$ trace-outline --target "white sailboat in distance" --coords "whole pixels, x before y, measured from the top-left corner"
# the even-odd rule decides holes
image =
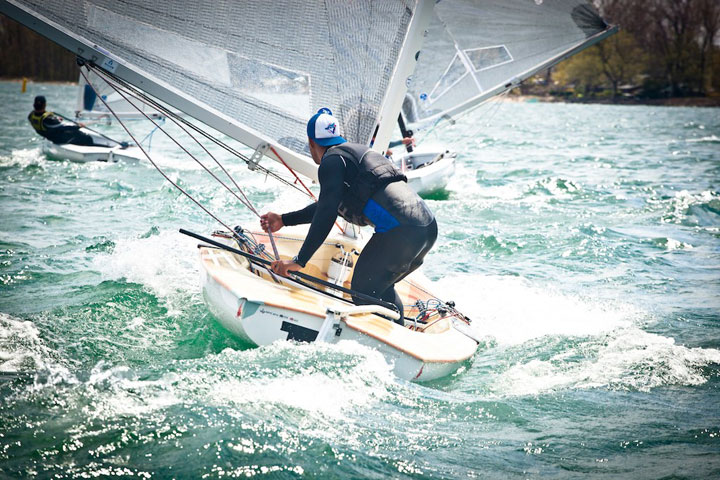
[[[78,122],[91,120],[111,123],[115,116],[121,119],[131,120],[146,119],[145,115],[157,120],[163,119],[163,115],[155,109],[149,108],[146,104],[136,101],[132,104],[121,96],[106,82],[98,75],[91,71],[87,75],[90,84],[83,75],[79,75],[77,96],[76,100],[75,117]]]

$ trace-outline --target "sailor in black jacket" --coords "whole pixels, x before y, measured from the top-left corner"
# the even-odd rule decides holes
[[[287,275],[287,271],[297,271],[303,268],[328,235],[338,215],[357,225],[372,225],[376,230],[357,260],[352,279],[351,289],[395,304],[402,316],[404,309],[401,301],[394,288],[395,284],[420,266],[437,238],[437,225],[433,214],[422,199],[407,184],[407,179],[385,157],[363,145],[348,143],[339,133],[338,125],[329,109],[322,109],[308,121],[308,139],[313,160],[319,165],[318,178],[321,190],[318,201],[300,210],[280,215],[270,212],[261,216],[261,226],[266,230],[277,231],[283,226],[310,223],[308,234],[298,254],[294,259],[273,262],[272,269],[280,275]]]
[[[38,134],[56,144],[71,144],[89,146],[113,146],[108,144],[100,143],[95,142],[92,136],[81,131],[82,124],[72,124],[66,121],[60,116],[52,112],[46,110],[46,101],[45,97],[40,95],[35,97],[33,107],[33,111],[28,115],[28,119],[34,129]]]

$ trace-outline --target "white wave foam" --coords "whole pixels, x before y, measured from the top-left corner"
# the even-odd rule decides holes
[[[719,137],[715,135],[706,136],[706,137],[687,139],[686,141],[689,143],[720,143],[720,137]]]
[[[184,236],[173,230],[167,230],[146,238],[129,238],[117,240],[112,253],[98,255],[93,262],[94,268],[102,273],[105,278],[115,280],[123,278],[130,282],[141,284],[153,291],[156,295],[169,301],[169,315],[176,315],[173,305],[178,295],[182,296],[199,291],[198,283],[199,273],[197,241]]]
[[[493,389],[505,395],[532,395],[568,388],[604,388],[648,391],[653,388],[672,385],[700,385],[707,381],[700,370],[709,364],[720,364],[720,350],[687,347],[676,345],[673,339],[646,332],[635,326],[614,332],[605,338],[595,338],[555,355],[547,360],[532,360],[526,363],[514,365],[498,376]],[[583,358],[573,362],[572,358]]]
[[[665,242],[665,247],[668,251],[677,250],[690,250],[695,248],[690,244],[683,242],[671,238],[661,239]]]
[[[311,368],[307,371],[294,371],[256,378],[234,378],[226,380],[222,388],[213,388],[210,402],[220,405],[271,404],[300,409],[313,416],[322,417],[342,418],[347,409],[366,406],[383,399],[387,394],[387,389],[383,387],[396,381],[391,369],[379,352],[362,346],[355,342],[341,342],[336,345],[319,344],[299,345],[283,342],[279,342],[267,347],[246,352],[225,351],[222,355],[239,356],[258,365],[264,364],[263,357],[296,358],[301,362],[316,363],[317,357],[341,355],[361,358],[359,362],[340,374],[332,371],[328,372]]]
[[[47,350],[39,336],[39,331],[31,321],[24,321],[4,313],[0,313],[0,370],[8,372],[16,372],[26,370],[36,370],[44,365],[43,357],[46,356]]]
[[[62,381],[72,382],[74,378],[56,351],[47,346],[40,336],[40,331],[32,321],[22,320],[4,313],[0,313],[0,371],[9,372],[26,372],[34,374],[41,371],[47,378],[40,386],[36,377],[35,386],[29,389],[42,388],[46,385],[53,385]]]
[[[548,358],[522,360],[496,375],[491,389],[501,395],[532,395],[560,389],[597,387],[643,390],[669,385],[698,385],[707,381],[700,368],[712,363],[720,364],[720,350],[687,347],[675,344],[674,339],[647,332],[640,327],[648,318],[648,314],[622,302],[601,302],[581,298],[534,285],[524,278],[463,275],[442,279],[436,286],[452,292],[455,299],[459,309],[473,318],[475,331],[480,335],[494,338],[500,349],[515,349],[523,343],[523,355],[533,356],[536,350],[541,354],[550,349],[562,349]]]
[[[535,286],[522,277],[469,275],[453,275],[441,279],[436,284],[444,299],[453,299],[461,311],[473,319],[473,327],[478,334],[494,338],[500,345],[513,345],[549,335],[579,336],[596,335],[629,325],[638,317],[638,311],[630,306],[618,304],[610,306],[553,291],[546,286]]]
[[[156,380],[140,380],[127,366],[113,366],[108,368],[104,362],[100,362],[93,369],[89,378],[82,386],[83,395],[89,396],[93,399],[83,410],[88,416],[105,419],[117,416],[145,416],[181,402],[181,398],[176,390],[177,375],[172,373],[166,375]]]
[[[46,158],[39,147],[37,148],[13,150],[12,151],[10,156],[0,156],[0,164],[7,166],[27,167],[33,165],[37,165],[41,166],[46,164],[48,160]]]
[[[167,407],[185,402],[201,404],[226,410],[230,414],[245,418],[250,411],[263,411],[289,408],[301,411],[297,419],[313,419],[305,428],[316,430],[314,434],[336,437],[344,425],[336,419],[344,419],[348,411],[355,408],[367,408],[389,396],[388,388],[397,382],[391,368],[380,353],[353,342],[341,342],[337,345],[317,344],[298,345],[286,342],[279,342],[266,347],[243,351],[227,349],[220,353],[201,359],[182,361],[183,369],[178,372],[169,372],[156,379],[142,379],[126,366],[119,365],[111,366],[102,361],[93,368],[88,379],[73,387],[72,394],[82,397],[83,413],[92,418],[108,419],[118,416],[137,416],[162,415]],[[352,358],[340,368],[334,366],[334,360]],[[292,367],[282,368],[288,362],[292,362]]]

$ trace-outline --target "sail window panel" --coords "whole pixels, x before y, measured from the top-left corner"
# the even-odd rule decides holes
[[[287,112],[299,120],[304,121],[309,117],[311,110],[310,76],[306,73],[295,71],[236,55],[229,55],[232,83],[238,94],[246,97],[253,98]]]
[[[486,47],[482,48],[468,49],[464,50],[465,53],[473,68],[476,72],[485,70],[514,61],[513,58],[505,45],[500,45],[498,46]]]
[[[432,105],[431,98],[438,98],[453,82],[458,80],[466,71],[465,67],[461,64],[454,41],[437,15],[433,14],[418,59],[415,71],[411,77],[408,86],[408,91],[403,106],[403,111],[406,121],[413,123],[419,122],[429,115],[430,111],[437,110]]]
[[[87,25],[91,30],[104,32],[105,39],[111,40],[114,44],[125,47],[129,50],[159,57],[173,64],[187,74],[223,85],[231,85],[230,74],[226,51],[200,42],[189,39],[174,33],[145,23],[141,23],[128,16],[122,15],[94,5],[88,5]]]
[[[447,68],[442,76],[431,92],[428,99],[430,103],[434,103],[439,98],[445,94],[459,82],[469,73],[459,54],[456,54],[451,63]]]
[[[431,102],[426,102],[423,106],[423,116],[433,116],[439,114],[443,114],[457,105],[465,101],[471,96],[481,93],[471,74],[465,75],[449,89],[440,96]]]
[[[583,44],[588,38],[604,30],[607,26],[587,0],[547,0],[540,2],[529,0],[443,0],[436,3],[433,17],[403,111],[412,114],[415,122],[434,121],[451,109],[457,114],[475,105],[489,91],[496,91],[519,78],[526,78],[542,66],[570,49]],[[448,79],[439,82],[439,75],[443,75],[452,59],[443,56],[450,52],[454,56],[458,51],[465,56],[473,82],[463,80],[446,89]],[[450,39],[444,43],[430,43],[431,35]],[[457,103],[450,106],[449,98],[455,99]],[[460,92],[464,85],[468,91]]]

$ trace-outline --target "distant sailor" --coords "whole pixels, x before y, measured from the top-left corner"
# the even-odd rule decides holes
[[[44,96],[36,96],[33,105],[34,110],[28,115],[28,119],[35,130],[38,134],[56,144],[71,144],[89,146],[97,146],[110,147],[115,145],[103,143],[95,142],[92,136],[81,131],[82,124],[76,124],[68,122],[62,117],[46,110],[46,100]]]
[[[407,184],[407,179],[382,155],[363,145],[348,143],[340,134],[338,124],[328,108],[322,108],[307,123],[308,142],[313,160],[319,165],[318,178],[321,190],[318,201],[300,210],[281,215],[271,212],[261,215],[261,225],[264,230],[276,231],[285,226],[310,223],[308,234],[297,256],[292,260],[273,261],[272,270],[281,275],[287,275],[287,271],[297,271],[304,267],[329,234],[338,214],[355,225],[374,225],[375,231],[357,261],[352,278],[351,289],[395,304],[402,316],[404,312],[402,301],[395,290],[394,285],[420,266],[424,258],[435,242],[438,231],[434,215],[425,203]],[[364,303],[356,299],[355,303]]]

